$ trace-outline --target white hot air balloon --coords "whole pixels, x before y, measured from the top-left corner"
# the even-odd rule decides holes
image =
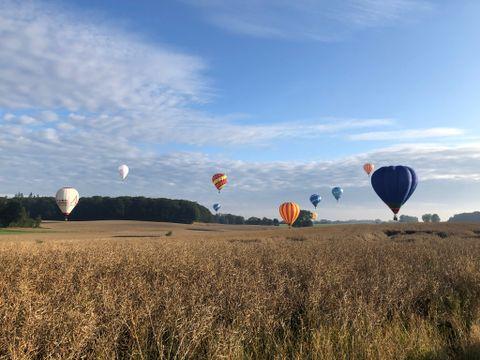
[[[119,166],[118,171],[121,179],[124,180],[127,178],[129,171],[129,167],[127,165],[123,164],[124,165]]]
[[[78,203],[80,197],[78,191],[71,187],[64,187],[57,191],[56,196],[56,201],[57,205],[60,209],[64,215],[66,220],[72,211]]]

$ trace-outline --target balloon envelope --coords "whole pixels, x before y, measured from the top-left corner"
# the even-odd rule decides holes
[[[382,167],[373,173],[371,179],[372,187],[380,198],[392,211],[395,215],[393,219],[397,220],[396,216],[402,206],[411,196],[417,187],[418,181],[417,175],[412,168],[405,166],[390,166],[386,167]]]
[[[289,225],[290,226],[295,222],[298,217],[300,213],[300,207],[295,203],[291,202],[287,202],[280,205],[279,210],[280,215],[285,223]]]
[[[343,193],[343,189],[340,187],[334,187],[332,190],[332,194],[335,198],[338,201],[341,197]]]
[[[79,194],[77,190],[71,187],[64,187],[57,191],[56,196],[56,201],[57,205],[65,216],[69,215],[78,203],[79,199]]]
[[[227,178],[226,174],[220,173],[218,173],[212,176],[212,182],[219,192],[227,183]]]
[[[214,204],[213,205],[213,209],[216,211],[214,212],[218,212],[218,211],[221,207],[221,205],[217,203],[216,203]]]
[[[367,164],[364,164],[363,168],[365,172],[366,172],[368,176],[369,175],[373,172],[374,168],[374,165],[370,163],[365,163]]]
[[[310,197],[310,202],[314,205],[315,209],[320,202],[321,202],[322,198],[320,195],[316,194],[312,194]]]
[[[314,222],[318,217],[318,216],[316,212],[312,212],[311,214],[311,218]]]
[[[129,167],[127,165],[123,164],[124,165],[119,166],[118,171],[121,179],[124,180],[127,178],[129,171]]]

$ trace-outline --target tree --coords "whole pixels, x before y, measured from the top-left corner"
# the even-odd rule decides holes
[[[310,211],[302,210],[301,210],[299,215],[296,221],[294,222],[293,227],[312,227],[313,225],[312,219],[312,214]]]
[[[260,225],[261,223],[261,219],[257,217],[252,217],[248,218],[245,222],[245,224],[250,225]]]
[[[433,214],[431,217],[431,222],[435,223],[439,223],[441,220],[438,214]]]
[[[427,223],[432,222],[432,215],[430,214],[426,214],[422,215],[422,218],[423,222]]]
[[[5,227],[13,226],[18,227],[37,227],[40,225],[41,219],[38,218],[34,220],[29,215],[26,209],[22,206],[21,202],[16,199],[2,199],[0,206],[0,226]]]
[[[418,222],[418,218],[413,216],[403,215],[401,215],[399,219],[399,222],[406,223],[416,223]]]
[[[274,218],[273,221],[273,226],[279,226],[280,224],[278,219],[276,218]]]
[[[480,212],[476,211],[477,212],[467,213],[455,214],[455,215],[449,218],[448,222],[480,222]]]

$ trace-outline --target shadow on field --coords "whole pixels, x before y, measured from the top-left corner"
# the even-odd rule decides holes
[[[158,238],[163,237],[166,235],[114,235],[113,238]]]
[[[258,243],[261,241],[258,239],[229,239],[231,240],[226,240],[230,243],[240,243],[245,244]]]
[[[447,232],[443,231],[421,230],[423,231],[415,230],[385,230],[384,232],[389,238],[396,237],[406,235],[433,235],[439,237],[443,239],[448,237],[450,236]]]
[[[188,228],[187,230],[191,231],[208,232],[224,232],[221,230],[215,229],[199,228]]]
[[[407,360],[446,360],[450,359],[465,360],[476,360],[480,359],[480,343],[478,343],[468,346],[460,352],[453,352],[447,348],[439,352],[430,352],[420,355],[407,357]]]

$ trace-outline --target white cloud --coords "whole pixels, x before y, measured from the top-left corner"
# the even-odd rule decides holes
[[[73,113],[70,113],[68,116],[69,119],[73,121],[82,121],[86,119],[86,116],[81,115]]]
[[[383,25],[400,20],[402,16],[406,16],[409,14],[423,12],[431,9],[432,5],[430,1],[408,0],[354,0],[350,2],[351,11],[346,14],[345,21],[352,22],[357,25],[363,27],[367,27]]]
[[[68,131],[74,130],[75,128],[75,126],[69,123],[62,122],[57,125],[58,129]]]
[[[41,119],[46,122],[54,122],[58,120],[59,120],[59,115],[52,111],[42,111],[40,115]]]
[[[48,140],[52,142],[58,143],[59,141],[58,135],[56,130],[52,128],[48,128],[44,130],[43,129],[42,134],[46,140]]]
[[[38,121],[34,118],[30,116],[26,115],[23,115],[19,117],[19,121],[18,122],[22,125],[33,125],[38,123]]]
[[[232,116],[215,116],[190,109],[191,105],[204,100],[204,93],[210,93],[208,82],[202,75],[205,65],[202,59],[174,51],[164,46],[151,44],[117,29],[97,24],[92,20],[80,22],[81,13],[74,19],[69,15],[36,2],[21,3],[5,0],[0,1],[0,106],[9,110],[8,119],[13,119],[15,112],[29,114],[17,115],[21,124],[50,126],[50,122],[73,122],[78,131],[89,134],[92,138],[101,137],[108,132],[107,141],[114,143],[120,139],[134,143],[157,143],[176,142],[199,146],[223,139],[224,144],[242,144],[263,143],[281,138],[292,137],[305,138],[320,137],[337,132],[392,124],[392,119],[347,119],[312,121],[298,121],[261,125],[247,125]],[[59,139],[69,135],[64,131],[58,134]],[[58,130],[67,130],[64,124]]]
[[[431,5],[429,1],[423,0],[362,0],[326,1],[298,0],[294,1],[282,0],[226,0],[222,1],[214,0],[186,0],[184,1],[203,10],[208,21],[215,25],[235,33],[264,38],[276,38],[305,39],[321,41],[332,41],[337,40],[348,33],[362,28],[382,26],[409,19],[430,9]]]
[[[347,132],[365,128],[371,128],[379,126],[389,126],[393,124],[393,120],[387,119],[341,119],[315,122],[295,121],[287,123],[279,123],[264,125],[244,125],[219,119],[206,119],[202,120],[202,116],[198,116],[185,123],[179,123],[175,128],[169,129],[168,127],[164,129],[164,134],[167,139],[194,145],[204,145],[216,140],[221,139],[224,144],[229,145],[256,144],[267,143],[271,141],[284,138],[297,139],[303,139],[320,138],[341,132]],[[151,135],[146,128],[143,138],[149,138]],[[188,137],[183,136],[188,133]]]
[[[5,115],[4,113],[3,119],[7,121],[10,121],[14,119],[15,117],[15,115],[11,113],[6,113]]]
[[[167,104],[180,104],[188,100],[202,98],[204,92],[208,90],[201,73],[205,66],[199,58],[187,55],[158,46],[152,46],[118,30],[87,22],[81,22],[67,14],[59,14],[57,9],[50,8],[44,3],[0,0],[0,107],[29,109],[36,108],[100,111],[107,111],[123,109],[160,109]]]
[[[430,138],[437,138],[459,136],[464,135],[466,131],[456,128],[447,128],[437,127],[439,128],[416,129],[389,131],[381,131],[361,133],[349,135],[349,139],[353,140],[372,141],[391,140],[395,141],[402,140],[408,140]]]

